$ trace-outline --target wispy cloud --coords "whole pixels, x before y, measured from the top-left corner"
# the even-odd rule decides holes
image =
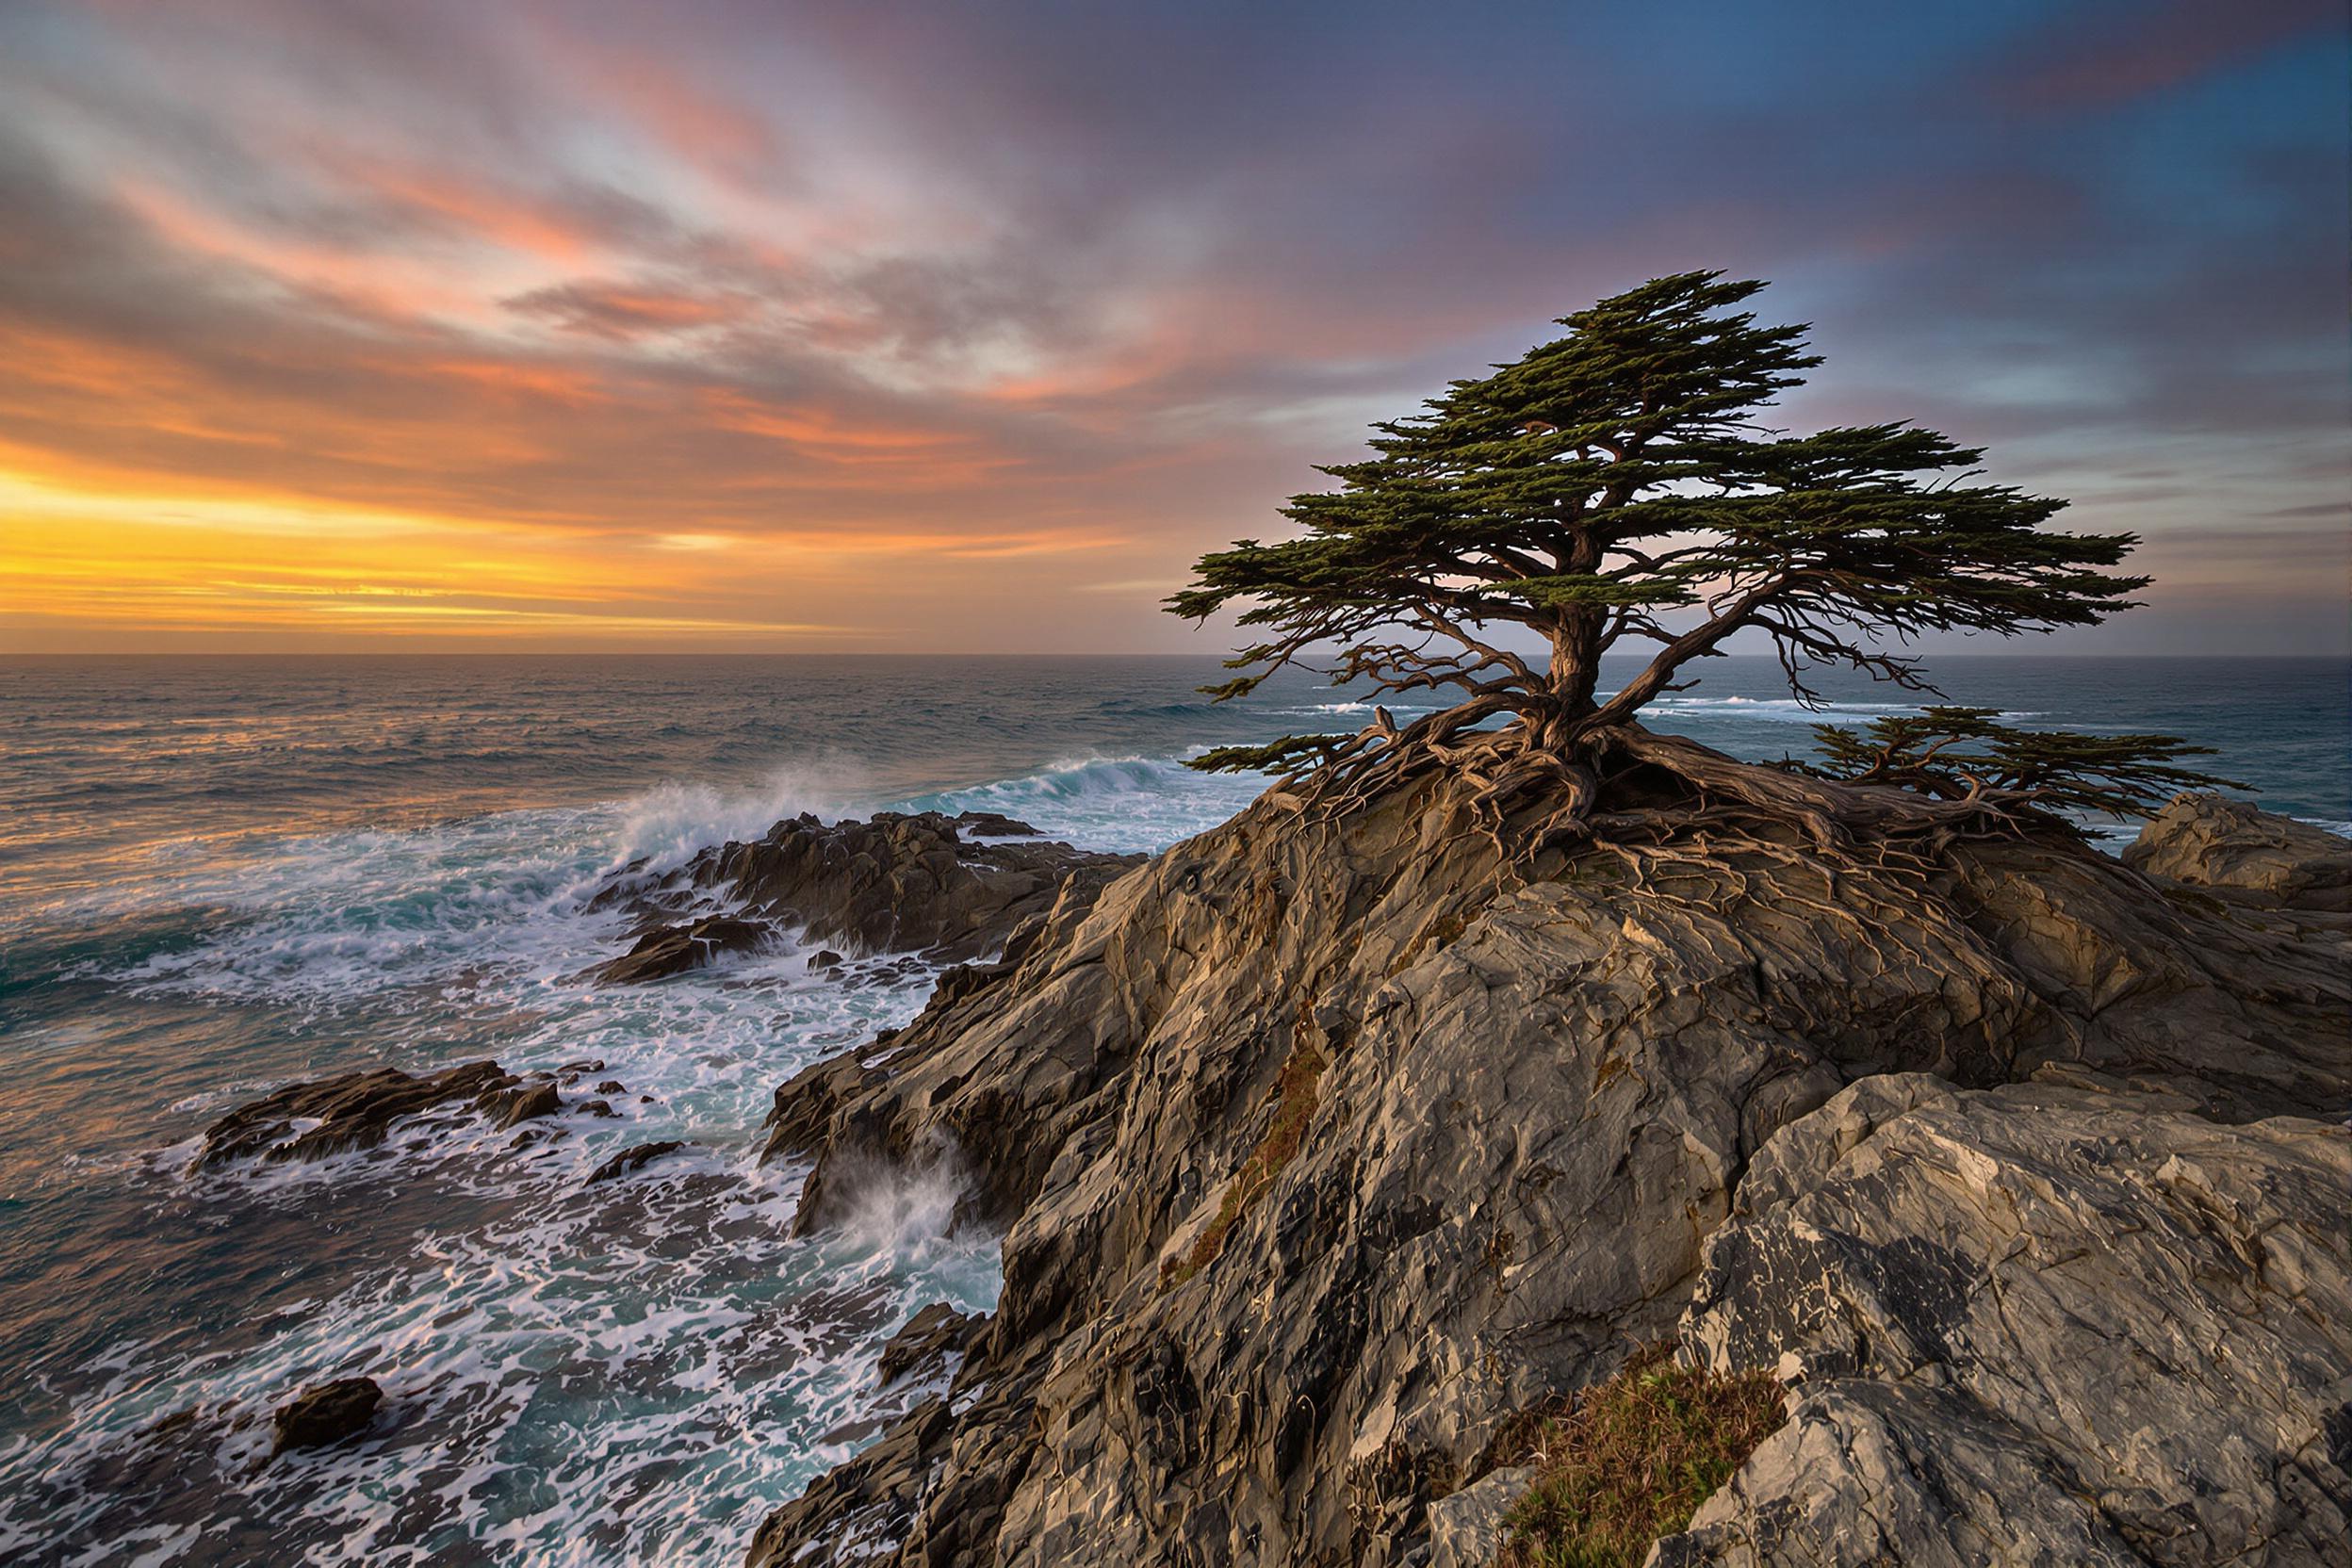
[[[481,7],[453,0],[223,0],[199,8],[24,0],[0,12],[0,487],[17,645],[204,623],[405,633],[461,623],[498,636],[987,647],[1190,645],[1181,625],[1136,612],[1201,548],[1270,528],[1273,505],[1356,446],[1364,424],[1544,335],[1552,316],[1655,271],[1715,264],[1779,278],[1771,307],[1814,320],[1831,366],[1787,418],[1920,416],[1993,446],[2000,475],[2076,496],[2085,522],[2142,528],[2180,575],[2179,616],[2303,569],[2346,519],[2344,22],[2324,4],[2001,7],[1902,12],[1844,3],[1636,19],[1612,7],[938,8],[921,20],[856,4]],[[263,592],[290,551],[393,592]],[[2342,634],[2282,585],[2279,639]],[[2196,543],[2259,517],[2227,559]]]

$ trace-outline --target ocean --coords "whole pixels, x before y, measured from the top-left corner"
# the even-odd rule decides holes
[[[605,875],[640,857],[664,863],[806,808],[832,817],[886,808],[1001,809],[1085,846],[1155,850],[1231,816],[1259,785],[1184,768],[1202,747],[1360,723],[1360,697],[1291,678],[1218,707],[1194,691],[1219,674],[1213,659],[809,658],[52,659],[0,662],[0,1560],[11,1563],[732,1564],[765,1513],[871,1436],[880,1416],[930,1390],[874,1388],[880,1345],[929,1300],[985,1310],[997,1290],[997,1236],[947,1226],[956,1194],[923,1183],[877,1186],[838,1233],[789,1236],[799,1169],[757,1167],[758,1129],[775,1086],[802,1066],[913,1016],[931,977],[815,972],[787,950],[641,988],[596,988],[574,977],[618,950],[616,918],[584,908]],[[1951,700],[2007,709],[2024,724],[2186,735],[2269,808],[2345,829],[2352,815],[2352,732],[2341,660],[1936,660]],[[522,1150],[485,1129],[318,1163],[189,1173],[197,1135],[225,1110],[283,1082],[383,1064],[416,1070],[484,1056],[516,1071],[590,1060],[628,1086],[617,1119],[564,1119],[564,1136]],[[1813,722],[1857,725],[1912,704],[1866,681],[1833,680],[1821,714],[1789,701],[1769,660],[1727,658],[1652,710],[1652,723],[1755,759],[1805,753]],[[371,1375],[388,1396],[365,1444],[269,1462],[270,1408],[308,1381]],[[629,1182],[584,1186],[585,1173],[620,1147],[660,1137],[692,1145]]]

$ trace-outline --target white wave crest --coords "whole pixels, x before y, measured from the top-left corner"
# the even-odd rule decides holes
[[[775,823],[806,811],[831,818],[856,811],[860,797],[858,771],[844,761],[778,767],[770,772],[760,786],[748,791],[727,792],[703,784],[668,781],[617,805],[611,865],[616,867],[642,858],[656,870],[681,863],[705,846],[760,838]]]
[[[997,811],[1027,822],[1048,835],[1090,848],[1156,851],[1218,825],[1241,809],[1265,788],[1266,780],[1258,775],[1204,774],[1188,768],[1179,756],[1093,757],[1065,759],[1031,775],[922,797],[905,804],[910,809]]]

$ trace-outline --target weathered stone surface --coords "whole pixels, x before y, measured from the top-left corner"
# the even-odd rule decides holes
[[[1432,1512],[1513,1412],[1598,1380],[1676,1321],[1755,1152],[1859,1077],[1911,1070],[1978,1087],[2035,1076],[2240,1122],[2287,1109],[2341,1114],[2352,1092],[2352,974],[2340,932],[2164,893],[2117,862],[2063,843],[1959,847],[1941,870],[1823,865],[1793,843],[1629,865],[1606,850],[1507,873],[1456,795],[1442,790],[1386,800],[1331,828],[1305,831],[1271,799],[1086,899],[1065,898],[999,975],[942,992],[903,1035],[807,1071],[778,1092],[771,1152],[812,1157],[799,1223],[819,1228],[848,1213],[875,1167],[951,1162],[972,1174],[966,1217],[1005,1226],[1004,1289],[993,1328],[951,1390],[767,1523],[753,1564],[1405,1563],[1432,1551]],[[1269,1168],[1255,1158],[1279,1122],[1297,1131],[1295,1154]]]
[[[2122,858],[2137,870],[2189,885],[2299,908],[2330,911],[2352,911],[2352,842],[2316,826],[2260,810],[2249,803],[2197,792],[2178,796],[2151,820]]]
[[[666,1155],[686,1147],[685,1143],[676,1140],[661,1140],[630,1146],[615,1153],[596,1166],[586,1179],[586,1185],[622,1178]]]
[[[2342,1560],[2352,1533],[2352,1131],[2295,1117],[2231,1126],[2137,1095],[2028,1085],[1966,1092],[1921,1074],[1867,1078],[1766,1144],[1740,1187],[1735,1220],[1715,1235],[1682,1332],[1687,1351],[1720,1369],[1775,1364],[1793,1381],[1790,1422],[1655,1560],[1667,1564],[2064,1563],[2302,1563]]]
[[[944,1369],[952,1358],[965,1355],[988,1330],[988,1320],[985,1315],[965,1315],[945,1302],[934,1302],[923,1308],[883,1348],[877,1362],[876,1376],[885,1386],[912,1376],[932,1376]]]
[[[1034,828],[996,813],[887,813],[826,825],[809,814],[779,822],[760,841],[714,846],[662,879],[626,873],[592,899],[592,906],[634,908],[639,917],[632,951],[588,972],[605,983],[636,983],[700,968],[725,954],[755,951],[787,934],[863,954],[913,953],[938,962],[965,962],[1000,948],[1019,925],[1043,913],[1061,897],[1088,898],[1144,858],[1086,851],[1041,839]]]
[[[1489,1568],[1507,1540],[1506,1518],[1536,1473],[1531,1466],[1517,1466],[1495,1470],[1475,1482],[1429,1505],[1429,1568]]]
[[[356,1435],[367,1429],[382,1398],[382,1389],[369,1378],[354,1378],[311,1386],[273,1413],[274,1445],[271,1457],[287,1450],[329,1446]]]
[[[395,1120],[439,1108],[484,1106],[521,1082],[491,1061],[478,1061],[420,1078],[391,1069],[378,1069],[286,1086],[221,1118],[206,1130],[196,1164],[206,1168],[253,1156],[271,1161],[314,1159],[382,1143]]]
[[[495,1100],[498,1126],[501,1130],[514,1127],[528,1121],[561,1113],[564,1107],[560,1093],[552,1081],[540,1080],[523,1084],[503,1093]]]
[[[658,925],[643,933],[629,953],[591,971],[591,977],[605,984],[643,984],[708,966],[725,956],[753,954],[772,944],[779,934],[765,923],[727,915],[711,915],[675,925]]]

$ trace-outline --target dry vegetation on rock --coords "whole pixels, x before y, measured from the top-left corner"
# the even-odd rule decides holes
[[[1538,1474],[1510,1516],[1511,1536],[1496,1568],[1639,1568],[1654,1541],[1686,1527],[1693,1512],[1786,1418],[1782,1390],[1767,1372],[1723,1374],[1676,1365],[1669,1345],[1648,1348],[1611,1378],[1581,1394],[1569,1413],[1539,1432],[1532,1456]]]

